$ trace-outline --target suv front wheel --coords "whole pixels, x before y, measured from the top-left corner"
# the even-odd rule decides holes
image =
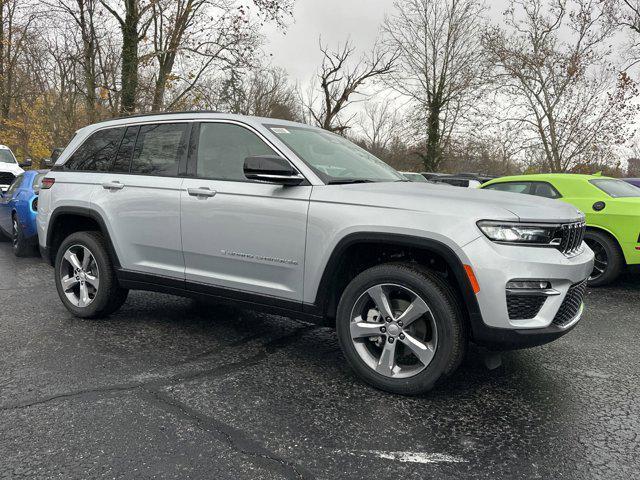
[[[119,309],[126,300],[129,290],[120,287],[103,237],[101,233],[92,231],[72,233],[63,241],[58,250],[55,263],[55,282],[60,298],[67,309],[76,316],[83,318],[99,318],[107,316]]]
[[[368,269],[352,280],[346,288],[339,303],[337,315],[337,334],[342,349],[350,365],[361,378],[376,388],[400,394],[419,394],[430,390],[438,380],[452,373],[461,362],[466,348],[467,340],[460,307],[455,294],[449,285],[434,273],[411,264],[385,264]]]

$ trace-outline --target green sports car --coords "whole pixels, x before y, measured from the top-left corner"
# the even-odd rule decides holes
[[[527,194],[556,199],[572,204],[585,213],[588,227],[584,239],[595,255],[594,269],[589,279],[589,285],[594,287],[608,284],[615,280],[626,265],[640,264],[640,188],[618,179],[596,175],[562,174],[536,174],[504,177],[492,180],[484,184],[479,188]]]

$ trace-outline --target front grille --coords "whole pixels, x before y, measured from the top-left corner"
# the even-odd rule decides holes
[[[574,255],[579,252],[583,241],[586,228],[585,222],[574,222],[576,223],[564,224],[556,231],[555,240],[557,244],[557,248],[566,255]]]
[[[554,319],[552,323],[561,327],[566,325],[573,320],[578,313],[582,304],[587,285],[587,279],[570,287]]]
[[[0,185],[9,185],[14,181],[15,177],[15,175],[9,172],[0,172]]]
[[[512,320],[522,320],[534,318],[540,310],[546,299],[546,296],[540,295],[527,295],[509,294],[507,297],[507,305],[509,317]]]

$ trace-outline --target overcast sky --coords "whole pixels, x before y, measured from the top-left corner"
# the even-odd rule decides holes
[[[323,42],[333,46],[350,38],[361,54],[373,46],[380,26],[385,15],[393,12],[393,0],[296,0],[293,21],[289,26],[285,34],[272,28],[265,29],[265,34],[269,42],[265,50],[273,55],[272,62],[275,66],[284,67],[289,73],[294,82],[306,83],[316,71],[321,61],[321,55],[318,49],[318,38],[322,37]],[[506,0],[489,0],[486,5],[491,5],[489,17],[498,21],[507,2]]]

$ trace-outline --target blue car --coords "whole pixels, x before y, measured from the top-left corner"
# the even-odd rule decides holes
[[[37,244],[36,215],[38,197],[37,193],[41,179],[45,176],[46,170],[30,170],[18,175],[4,194],[0,190],[0,231],[11,238],[15,255],[21,257],[35,253]]]

